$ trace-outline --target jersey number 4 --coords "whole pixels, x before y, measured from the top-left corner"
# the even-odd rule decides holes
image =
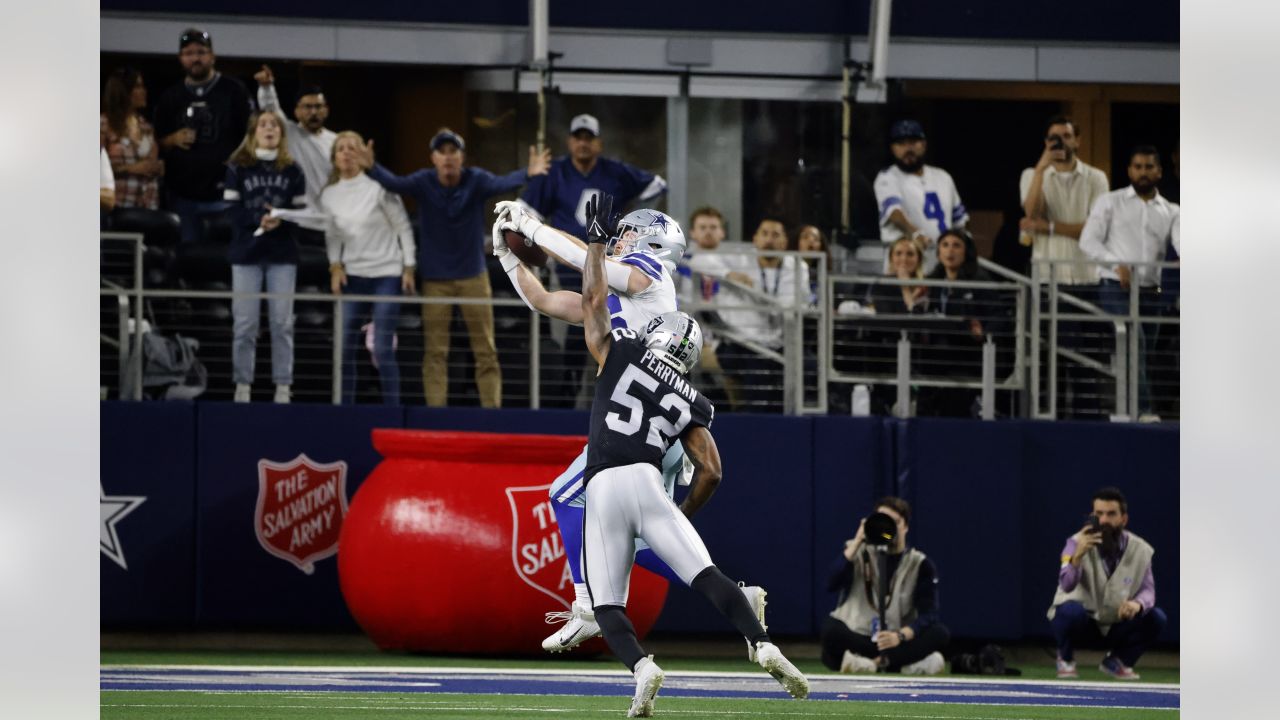
[[[644,407],[642,399],[629,393],[633,383],[638,384],[652,392],[658,389],[659,382],[633,365],[628,365],[611,395],[611,401],[628,409],[628,417],[624,420],[619,413],[610,411],[606,416],[606,424],[612,430],[627,437],[633,435],[641,429],[644,419]],[[665,451],[671,442],[680,435],[691,418],[690,406],[684,398],[673,392],[665,395],[659,400],[659,406],[664,410],[676,409],[679,415],[674,425],[665,417],[658,415],[649,418],[647,443]]]
[[[926,192],[924,197],[923,214],[926,218],[936,221],[939,233],[947,231],[947,220],[938,195],[934,192]]]

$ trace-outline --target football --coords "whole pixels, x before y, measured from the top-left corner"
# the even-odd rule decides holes
[[[504,230],[505,241],[509,249],[527,266],[539,268],[543,267],[547,260],[547,253],[532,240],[513,230]]]

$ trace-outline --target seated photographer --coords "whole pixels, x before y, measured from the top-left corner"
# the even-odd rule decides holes
[[[877,504],[875,513],[861,521],[856,536],[846,542],[843,555],[834,566],[827,588],[840,593],[837,605],[825,622],[820,633],[822,663],[829,669],[847,673],[901,672],[905,674],[930,675],[939,673],[945,665],[941,652],[950,640],[949,630],[938,619],[937,572],[933,562],[918,550],[907,546],[906,537],[909,528],[910,506],[906,501],[895,497],[884,497]],[[883,627],[876,598],[878,553],[882,553],[888,579]]]
[[[1128,521],[1126,498],[1118,488],[1109,487],[1097,490],[1092,499],[1093,510],[1084,528],[1067,540],[1062,552],[1057,593],[1048,614],[1058,647],[1057,676],[1061,678],[1078,678],[1074,656],[1075,644],[1101,645],[1108,650],[1098,669],[1118,679],[1135,681],[1140,677],[1133,669],[1141,655],[1156,641],[1167,622],[1164,612],[1155,605],[1155,586],[1152,569],[1153,548],[1143,539],[1125,529]]]

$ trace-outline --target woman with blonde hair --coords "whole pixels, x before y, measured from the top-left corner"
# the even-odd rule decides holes
[[[876,283],[868,289],[868,302],[874,307],[877,314],[901,314],[924,313],[928,308],[929,301],[928,288],[922,285],[896,284],[884,284]],[[905,237],[897,240],[891,245],[889,255],[889,272],[886,276],[902,280],[923,279],[923,256],[919,246],[913,239]]]
[[[357,132],[345,131],[337,135],[331,151],[332,172],[328,183],[319,196],[319,209],[326,214],[326,247],[330,266],[331,290],[335,294],[390,296],[415,293],[415,246],[409,219],[401,199],[365,174],[360,160],[365,141]],[[343,403],[353,403],[356,395],[356,369],[362,324],[371,313],[374,333],[373,360],[379,374],[383,404],[396,406],[400,400],[400,376],[394,349],[394,334],[400,310],[400,303],[348,301],[343,306]]]
[[[259,112],[252,115],[243,141],[229,159],[223,199],[229,202],[234,231],[228,254],[232,269],[232,289],[234,293],[255,293],[263,291],[284,296],[268,298],[268,311],[272,348],[272,376],[276,386],[274,400],[278,403],[290,402],[293,370],[293,297],[297,274],[298,252],[293,223],[271,216],[272,208],[297,208],[305,206],[305,180],[301,170],[288,153],[283,122],[275,113]],[[261,304],[257,297],[234,297],[232,303],[233,325],[233,374],[236,402],[250,402]]]

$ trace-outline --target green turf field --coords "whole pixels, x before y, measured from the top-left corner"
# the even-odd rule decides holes
[[[377,667],[467,667],[549,669],[617,669],[617,662],[607,656],[588,658],[572,655],[550,656],[517,659],[424,655],[382,652],[222,651],[181,652],[169,651],[131,651],[107,650],[100,653],[101,665],[141,664],[146,665],[272,665]],[[660,656],[662,667],[671,670],[750,671],[755,667],[745,659]],[[1010,663],[1023,671],[1023,679],[1049,680],[1056,677],[1052,659],[1047,656],[1038,664]],[[1175,668],[1140,668],[1143,682],[1179,683],[1179,670]],[[830,672],[815,659],[794,658],[796,666],[808,674]],[[1093,665],[1081,661],[1079,665],[1080,679],[1101,681],[1109,679]]]
[[[488,719],[552,717],[575,718],[624,717],[629,704],[628,696],[372,692],[322,692],[308,689],[252,692],[229,688],[225,691],[188,691],[118,690],[101,692],[101,719],[230,720],[379,718]],[[681,697],[659,695],[654,716],[676,718],[858,718],[896,720],[1176,720],[1178,710],[986,704],[978,694],[971,703],[880,701]],[[389,653],[371,649],[338,651],[224,650],[183,651],[161,650],[104,650],[99,654],[102,666],[240,666],[362,668],[482,668],[498,670],[547,670],[616,671],[619,665],[608,656],[588,657],[569,655],[512,659]],[[751,671],[757,668],[742,658],[672,653],[661,661],[666,671]],[[1052,658],[1031,654],[1032,662],[1011,663],[1023,669],[1023,679],[1048,680],[1054,677]],[[1146,683],[1178,683],[1178,668],[1139,668]],[[799,657],[796,663],[809,676],[830,674],[816,659]],[[1095,666],[1080,662],[1080,681],[1108,680]]]
[[[522,719],[533,717],[594,718],[624,717],[630,698],[509,695],[467,695],[431,696],[377,693],[301,693],[277,694],[161,692],[102,692],[101,720],[123,719],[214,720],[368,719],[395,720],[429,717],[437,720]],[[669,697],[658,696],[654,716],[688,720],[738,718],[845,718],[927,720],[1168,720],[1178,717],[1178,711],[1125,709],[1014,707],[1004,706],[834,701],[735,700]]]

